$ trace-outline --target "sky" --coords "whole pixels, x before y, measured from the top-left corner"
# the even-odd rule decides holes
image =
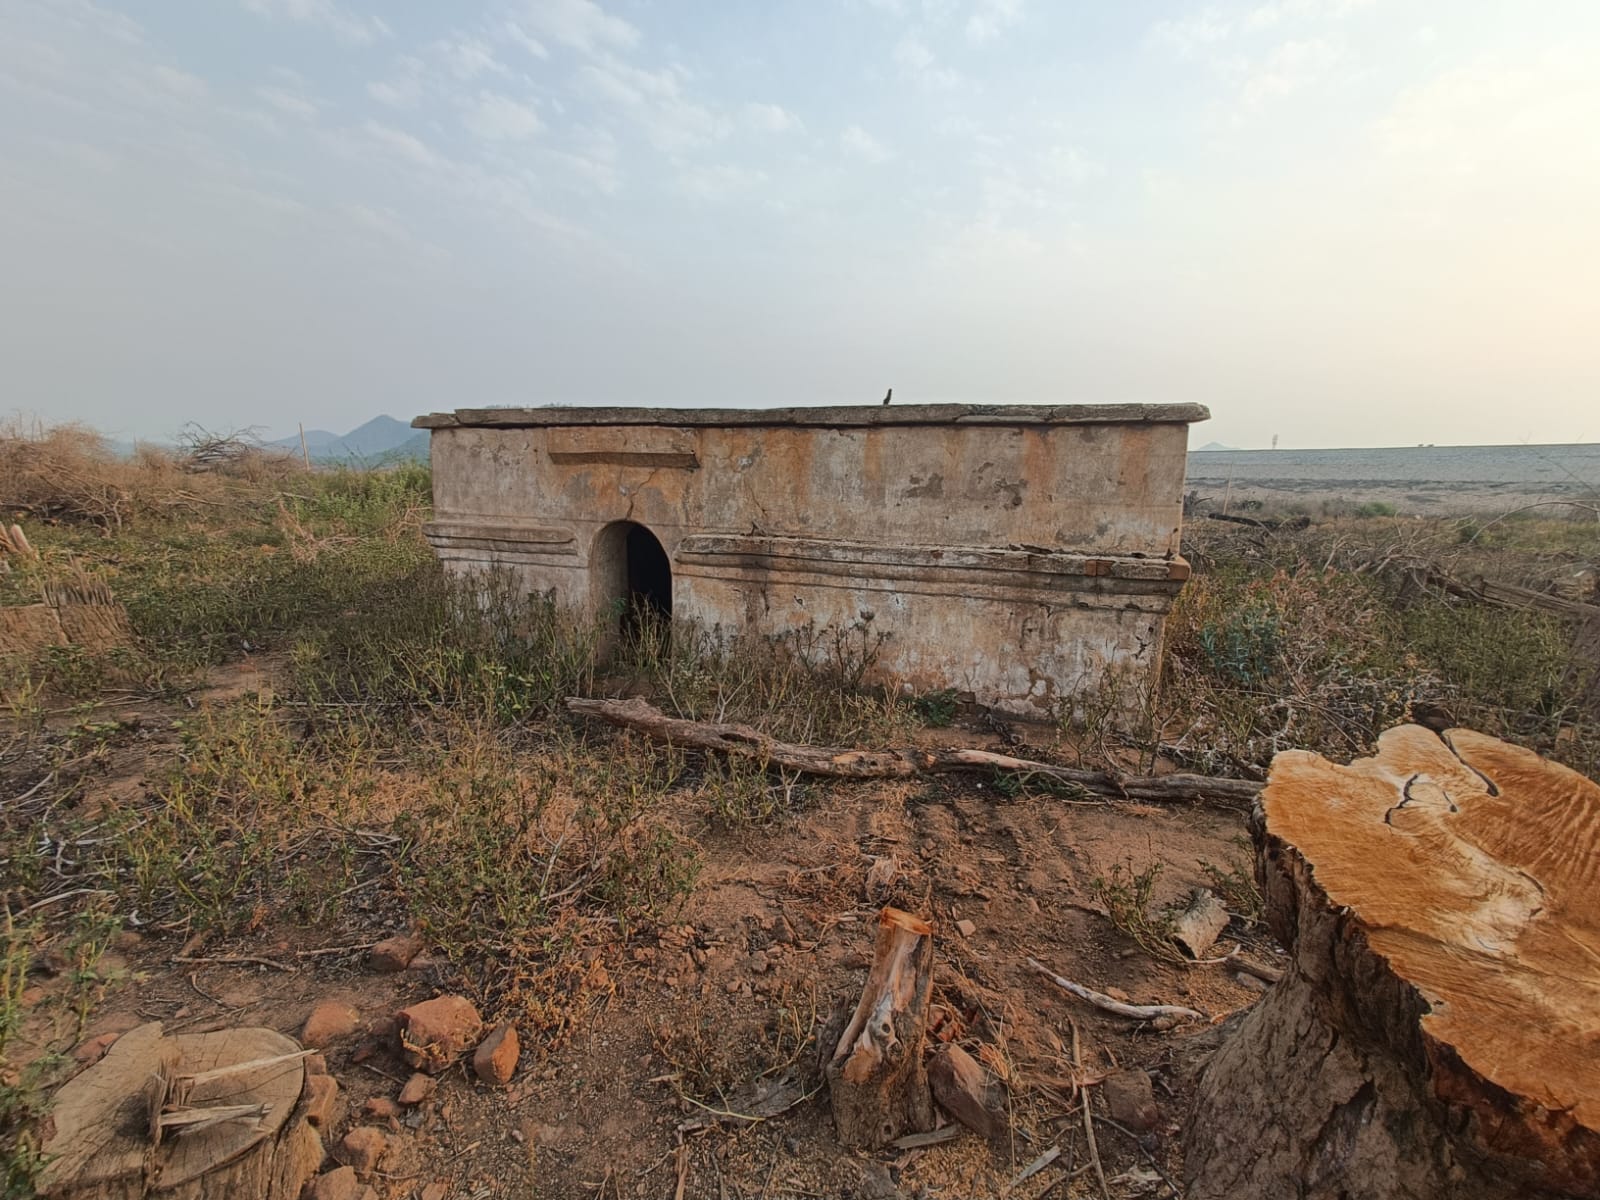
[[[1283,447],[1600,441],[1600,5],[1591,0],[1241,0],[1216,4],[1115,0],[273,0],[0,0],[0,409],[87,422],[119,436],[168,437],[180,427],[346,430],[377,414],[547,403],[741,407],[896,402],[1198,402],[1213,410],[1190,442]]]

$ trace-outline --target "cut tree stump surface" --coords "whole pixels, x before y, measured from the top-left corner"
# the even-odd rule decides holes
[[[1596,1195],[1600,1185],[1600,786],[1536,754],[1471,731],[1402,726],[1384,733],[1377,757],[1341,766],[1300,750],[1278,754],[1253,823],[1267,916],[1295,962],[1287,977],[1247,1017],[1208,1067],[1187,1133],[1186,1169],[1190,1197]]]
[[[44,1180],[43,1194],[50,1197],[235,1196],[243,1200],[293,1200],[322,1157],[320,1138],[295,1113],[304,1083],[304,1064],[299,1058],[195,1083],[184,1101],[190,1107],[264,1105],[265,1116],[217,1122],[204,1128],[167,1131],[159,1147],[152,1142],[147,1088],[158,1071],[175,1062],[175,1072],[188,1076],[235,1064],[293,1054],[301,1048],[286,1036],[260,1027],[164,1037],[159,1021],[138,1027],[119,1039],[100,1062],[67,1082],[55,1095],[44,1153],[53,1157]]]

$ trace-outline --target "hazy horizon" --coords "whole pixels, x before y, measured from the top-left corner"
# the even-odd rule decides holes
[[[381,412],[401,418],[452,407],[549,403],[740,407],[895,402],[1198,402],[1213,410],[1190,443],[1292,449],[1581,443],[1600,440],[1600,138],[1600,8],[1584,2],[1301,0],[1065,6],[1030,0],[840,0],[747,7],[628,0],[489,0],[453,6],[369,0],[13,0],[0,11],[0,298],[1,408],[88,423],[116,437],[167,438],[181,426],[351,429]]]

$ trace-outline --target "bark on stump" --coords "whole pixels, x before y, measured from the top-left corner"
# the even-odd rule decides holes
[[[847,1146],[878,1148],[907,1132],[931,1130],[934,1120],[932,1097],[923,1055],[933,964],[932,925],[900,910],[886,906],[880,913],[873,961],[860,999],[825,1071],[839,1140]]]
[[[1292,953],[1292,968],[1242,1020],[1207,1066],[1185,1133],[1185,1181],[1188,1200],[1409,1200],[1596,1196],[1600,1185],[1600,786],[1530,752],[1463,728],[1440,735],[1409,724],[1383,734],[1378,756],[1342,767],[1300,750],[1279,754],[1252,821],[1259,875],[1273,932]]]
[[[268,1029],[252,1028],[163,1037],[160,1023],[148,1023],[122,1036],[99,1063],[66,1082],[54,1097],[44,1153],[51,1157],[41,1193],[52,1200],[199,1200],[225,1196],[233,1200],[296,1200],[324,1157],[319,1133],[305,1120],[300,1102],[305,1078],[304,1061],[296,1058],[196,1082],[182,1096],[187,1115],[216,1106],[265,1108],[261,1116],[222,1120],[212,1125],[164,1128],[159,1145],[152,1136],[151,1084],[162,1071],[191,1076],[242,1063],[292,1054],[301,1048],[293,1040]]]

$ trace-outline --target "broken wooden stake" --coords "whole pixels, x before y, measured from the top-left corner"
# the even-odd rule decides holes
[[[1100,771],[1071,768],[974,749],[913,747],[867,750],[816,747],[782,742],[747,725],[703,722],[669,717],[640,697],[625,700],[572,698],[566,700],[568,710],[638,731],[655,740],[748,758],[765,766],[829,777],[862,779],[907,777],[924,774],[982,771],[1035,776],[1076,787],[1096,796],[1151,803],[1207,803],[1236,810],[1249,810],[1263,785],[1255,782],[1178,773],[1164,776],[1126,777]]]
[[[878,1149],[908,1132],[923,1132],[933,1129],[933,1101],[923,1055],[933,967],[932,925],[896,908],[886,907],[879,914],[874,956],[860,1000],[825,1070],[836,1128],[843,1145]]]

